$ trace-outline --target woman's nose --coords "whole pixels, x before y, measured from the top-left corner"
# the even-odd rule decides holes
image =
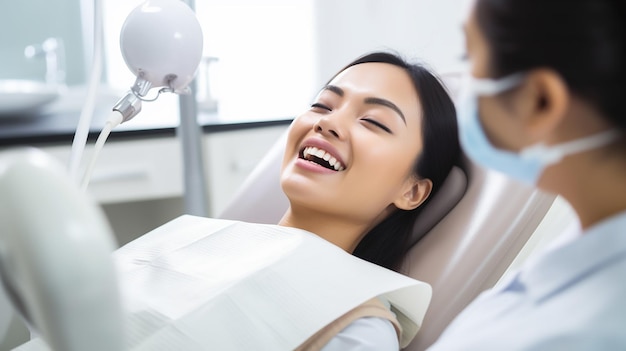
[[[319,119],[315,124],[314,127],[315,132],[319,133],[326,136],[330,136],[334,137],[338,139],[342,139],[344,137],[344,133],[341,131],[336,118],[331,118],[324,116]]]

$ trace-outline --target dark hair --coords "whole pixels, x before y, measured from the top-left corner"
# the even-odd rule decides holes
[[[606,118],[621,129],[626,128],[626,119],[623,112],[623,85],[626,78],[626,1],[620,0],[479,0],[476,5],[476,16],[479,27],[490,47],[490,74],[495,78],[536,68],[547,68],[555,70],[566,82],[571,92],[592,105]]]
[[[413,168],[415,175],[421,179],[426,178],[432,181],[433,187],[429,198],[420,206],[413,210],[396,210],[367,233],[357,246],[353,255],[387,268],[398,270],[404,258],[410,247],[410,239],[414,224],[421,211],[440,188],[453,166],[459,162],[461,152],[458,139],[455,107],[446,90],[438,78],[422,65],[409,63],[398,55],[386,52],[374,52],[363,56],[348,64],[342,71],[352,66],[364,63],[385,63],[397,66],[405,70],[410,77],[417,93],[422,107],[422,130],[423,148],[421,154],[416,156],[416,160]]]

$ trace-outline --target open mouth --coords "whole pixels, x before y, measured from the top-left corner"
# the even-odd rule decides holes
[[[345,166],[333,156],[325,150],[315,147],[310,146],[303,148],[300,152],[299,157],[310,162],[315,163],[325,168],[335,171],[343,171],[345,168]]]

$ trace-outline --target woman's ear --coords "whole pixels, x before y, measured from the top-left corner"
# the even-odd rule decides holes
[[[561,76],[553,70],[549,69],[536,69],[529,73],[526,81],[528,92],[534,102],[530,107],[530,115],[527,121],[526,126],[530,136],[535,142],[546,139],[562,121],[566,114],[570,98],[569,91],[565,82]]]
[[[429,179],[416,179],[415,177],[411,177],[407,182],[407,188],[403,193],[393,204],[398,208],[404,210],[411,210],[416,208],[422,204],[426,200],[430,194],[432,190],[432,181]]]

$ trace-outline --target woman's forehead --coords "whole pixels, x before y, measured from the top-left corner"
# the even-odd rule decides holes
[[[348,67],[337,75],[330,84],[336,85],[343,84],[352,85],[364,89],[385,91],[398,85],[411,85],[410,77],[403,68],[387,63],[371,62],[373,63],[363,63]]]

